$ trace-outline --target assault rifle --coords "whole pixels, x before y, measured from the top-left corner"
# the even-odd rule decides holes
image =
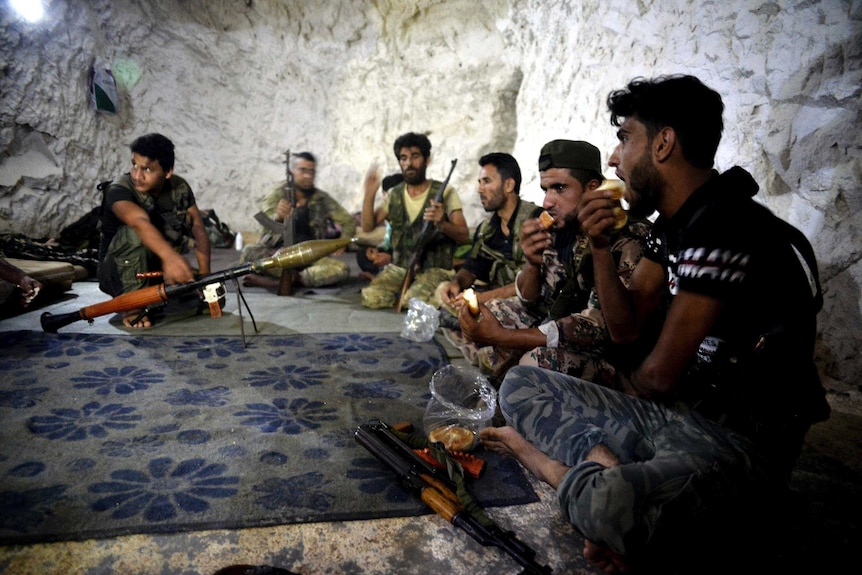
[[[295,182],[290,168],[291,154],[289,149],[285,152],[286,176],[286,183],[283,189],[284,198],[289,203],[291,210],[287,217],[281,223],[274,220],[261,211],[253,216],[263,227],[272,232],[282,236],[282,248],[291,247],[296,241],[294,223],[294,211],[296,207],[295,188]],[[292,294],[296,275],[295,269],[283,268],[277,293],[281,296]]]
[[[418,456],[389,426],[380,421],[358,426],[355,432],[355,440],[379,460],[396,473],[397,479],[404,488],[415,494],[435,512],[457,527],[463,530],[483,546],[495,546],[510,556],[523,568],[522,575],[546,575],[552,573],[552,569],[535,562],[535,552],[521,541],[510,531],[504,531],[485,515],[475,502],[463,500],[468,498],[463,483],[457,487],[450,478]]]
[[[279,251],[275,255],[204,276],[192,282],[172,285],[160,284],[144,288],[120,295],[110,300],[81,308],[78,311],[55,315],[45,311],[41,316],[40,321],[43,331],[49,333],[56,333],[58,329],[79,320],[88,320],[91,324],[94,318],[109,314],[147,308],[163,304],[199,290],[212,291],[211,286],[251,273],[262,273],[271,268],[292,269],[309,265],[315,261],[352,243],[355,239],[340,238],[329,240],[310,240]]]
[[[425,252],[429,244],[435,233],[430,221],[425,221],[416,244],[416,246],[408,262],[404,279],[402,283],[401,290],[396,305],[396,311],[401,312],[404,302],[405,295],[416,275],[421,269]],[[444,193],[446,188],[457,163],[457,159],[453,159],[449,173],[439,189],[433,201],[439,203],[443,203]]]

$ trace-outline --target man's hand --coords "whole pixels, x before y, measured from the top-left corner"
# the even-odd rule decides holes
[[[175,253],[172,255],[162,259],[163,280],[166,285],[170,285],[186,283],[190,283],[196,279],[193,271],[185,258],[179,254]]]
[[[536,267],[541,267],[543,263],[543,257],[544,251],[552,245],[552,236],[541,224],[538,218],[533,218],[525,222],[521,230],[520,241],[525,258],[529,263]]]
[[[612,192],[607,190],[593,190],[584,192],[579,202],[578,213],[578,219],[582,229],[589,238],[592,248],[605,248],[609,246],[611,234],[614,230],[615,218],[613,209],[616,204],[612,198]]]
[[[28,275],[23,275],[17,285],[22,292],[21,301],[21,306],[26,307],[36,298],[43,287],[43,284]]]
[[[476,317],[473,316],[466,305],[460,306],[458,317],[462,332],[466,337],[480,347],[491,345],[497,345],[504,339],[506,329],[501,325],[497,319],[484,304],[479,304],[480,314]]]
[[[460,283],[456,280],[452,280],[441,292],[441,299],[444,304],[451,305],[457,308],[461,308],[459,302],[464,303],[460,296],[461,292]]]
[[[275,221],[282,222],[292,213],[292,207],[286,199],[282,198],[277,205],[275,210],[274,219]]]
[[[372,163],[366,172],[364,180],[364,191],[366,197],[370,196],[373,198],[376,194],[377,190],[380,188],[382,180],[379,167],[376,163]]]
[[[425,210],[423,216],[424,221],[427,221],[437,226],[441,225],[446,218],[446,216],[443,204],[432,200],[429,206]]]

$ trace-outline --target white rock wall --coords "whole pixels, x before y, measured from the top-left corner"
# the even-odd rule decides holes
[[[97,204],[96,183],[128,169],[128,142],[149,130],[166,133],[177,145],[177,172],[190,180],[203,207],[213,207],[234,229],[252,230],[260,197],[284,175],[283,151],[309,149],[320,157],[318,184],[337,195],[349,210],[359,210],[362,173],[375,160],[388,172],[398,171],[391,148],[394,138],[406,131],[429,131],[434,148],[431,177],[443,178],[453,157],[460,161],[452,180],[461,192],[469,224],[474,225],[484,215],[475,195],[476,159],[489,150],[513,151],[525,174],[524,196],[539,201],[534,162],[544,141],[559,137],[589,139],[608,153],[615,143],[604,105],[606,95],[635,76],[682,72],[695,74],[724,95],[726,131],[716,164],[722,169],[738,164],[753,172],[763,186],[759,198],[810,236],[820,260],[827,300],[821,319],[823,371],[854,386],[862,377],[859,328],[862,324],[862,228],[860,87],[862,51],[862,1],[812,0],[805,2],[707,1],[400,0],[310,2],[293,0],[51,0],[45,22],[25,25],[0,2],[0,230],[40,237],[53,235]],[[87,108],[86,73],[96,58],[111,64],[120,83],[120,114],[98,114]]]

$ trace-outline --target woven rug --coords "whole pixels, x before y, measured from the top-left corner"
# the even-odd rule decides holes
[[[123,534],[169,532],[417,515],[429,511],[396,483],[394,475],[354,441],[355,427],[376,417],[388,422],[410,421],[420,429],[432,374],[448,361],[437,343],[416,343],[392,334],[337,334],[254,336],[245,348],[240,337],[118,336],[21,331],[0,333],[0,544],[110,537]],[[488,462],[484,476],[469,486],[483,506],[522,504],[539,500],[517,463],[484,451],[478,454]]]

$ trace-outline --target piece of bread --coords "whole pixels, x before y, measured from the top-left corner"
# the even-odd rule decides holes
[[[555,221],[548,211],[544,211],[540,213],[539,219],[541,224],[545,230],[549,230],[553,225]]]
[[[430,432],[428,437],[430,441],[443,443],[447,450],[452,451],[467,451],[472,448],[476,437],[474,432],[466,428],[454,425],[449,425],[436,428]]]
[[[479,315],[479,310],[477,296],[472,288],[468,288],[463,292],[462,296],[467,305],[471,315],[475,317]]]
[[[627,213],[622,207],[621,203],[626,187],[624,181],[613,179],[606,179],[597,189],[597,191],[612,191],[612,196],[611,198],[615,205],[612,209],[615,219],[614,230],[622,229],[627,223]]]

